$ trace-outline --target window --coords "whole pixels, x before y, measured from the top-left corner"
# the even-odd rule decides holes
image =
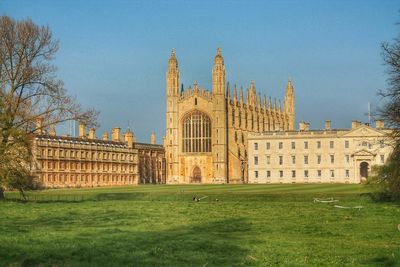
[[[349,148],[349,141],[347,139],[345,142],[345,148]]]
[[[265,173],[267,174],[267,178],[270,178],[271,174],[271,172],[269,170]]]
[[[384,145],[384,140],[380,140],[379,143],[380,144],[380,148],[384,148],[385,144]]]
[[[334,164],[334,155],[330,155],[330,160],[331,164]]]
[[[345,155],[345,162],[348,163],[349,163],[350,156],[349,155]]]
[[[317,148],[320,149],[321,147],[321,141],[317,141]]]
[[[279,156],[279,165],[283,165],[283,156]]]
[[[254,150],[258,150],[258,143],[254,143]]]
[[[235,125],[235,110],[232,110],[232,125]]]
[[[347,170],[345,171],[346,177],[347,178],[349,178],[350,175],[349,170]]]
[[[296,157],[293,155],[291,156],[292,160],[292,164],[296,164]]]
[[[296,176],[296,171],[294,170],[292,170],[292,178],[295,178]]]
[[[334,170],[330,170],[330,177],[333,178],[335,177]]]
[[[334,147],[334,141],[330,141],[330,148],[333,149]]]
[[[305,141],[304,144],[304,149],[308,149],[308,141]]]
[[[254,171],[254,174],[255,178],[258,178],[258,171]]]
[[[183,121],[182,142],[183,152],[189,153],[204,152],[211,152],[211,121],[207,115],[198,111],[194,111],[185,117]]]
[[[322,175],[322,171],[321,170],[317,170],[317,177],[321,178]]]
[[[295,149],[295,142],[291,142],[291,148],[294,149]]]
[[[267,142],[266,145],[266,149],[269,150],[270,148],[270,142]]]
[[[283,142],[279,142],[278,147],[279,149],[283,149]]]
[[[254,165],[258,165],[258,156],[254,156]]]
[[[304,158],[304,164],[308,164],[308,155],[305,155]]]
[[[309,174],[308,170],[304,170],[304,177],[307,178],[309,177]]]
[[[269,166],[270,162],[270,157],[268,154],[266,157],[266,164],[268,164]]]
[[[284,177],[283,176],[283,170],[280,170],[279,173],[280,178]]]
[[[317,155],[317,164],[321,164],[321,155]]]
[[[383,163],[385,162],[385,156],[384,155],[380,155],[380,162]]]

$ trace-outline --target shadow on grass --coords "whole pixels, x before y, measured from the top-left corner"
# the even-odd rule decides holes
[[[230,219],[208,223],[199,222],[185,227],[177,227],[159,231],[148,230],[144,231],[124,231],[117,227],[101,228],[94,232],[90,232],[72,237],[71,236],[61,239],[54,239],[39,240],[31,244],[0,244],[0,259],[3,258],[5,264],[15,264],[25,266],[133,266],[227,266],[250,265],[256,262],[251,257],[248,250],[244,245],[250,241],[246,238],[246,232],[250,230],[250,223],[243,219]],[[252,240],[252,245],[258,241]]]

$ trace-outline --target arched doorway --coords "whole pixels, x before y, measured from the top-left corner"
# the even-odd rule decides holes
[[[197,166],[193,169],[193,173],[191,181],[193,183],[201,183],[201,171],[199,167]]]
[[[366,179],[368,178],[369,164],[366,162],[361,162],[360,165],[360,178],[362,179]]]

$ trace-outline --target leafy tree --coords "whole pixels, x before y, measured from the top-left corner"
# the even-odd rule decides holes
[[[73,97],[67,95],[63,82],[56,75],[56,67],[51,63],[59,47],[58,41],[52,39],[52,34],[48,26],[38,26],[29,19],[17,21],[7,16],[0,16],[0,198],[4,197],[4,188],[26,189],[26,183],[22,180],[32,176],[30,171],[32,164],[31,140],[35,132],[46,129],[50,126],[70,120],[77,120],[92,126],[96,125],[97,112],[92,109],[84,110]],[[40,124],[36,123],[40,120]]]

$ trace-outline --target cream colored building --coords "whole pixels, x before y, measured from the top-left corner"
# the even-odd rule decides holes
[[[155,144],[155,137],[152,133],[150,144],[140,143],[136,142],[132,131],[128,130],[123,135],[120,128],[112,128],[112,135],[110,140],[107,132],[104,132],[101,139],[97,139],[95,129],[91,129],[86,133],[85,125],[81,124],[79,131],[79,137],[61,136],[57,136],[54,127],[47,133],[42,131],[35,134],[33,142],[33,151],[35,171],[35,175],[44,187],[56,188],[59,187],[87,187],[102,186],[135,185],[141,183],[165,183],[165,165],[164,148],[160,145]]]
[[[309,130],[309,124],[301,122],[299,131],[280,131],[251,134],[248,139],[249,145],[249,183],[359,183],[368,178],[372,166],[384,164],[392,150],[387,134],[391,131],[384,128],[383,121],[377,121],[375,129],[369,126],[356,121],[352,121],[352,128],[344,130],[337,129],[331,129],[331,124],[328,120],[324,130]]]
[[[295,118],[295,99],[294,90],[291,81],[288,82],[284,102],[268,100],[257,93],[253,80],[246,92],[246,99],[242,88],[238,91],[235,85],[232,93],[229,85],[226,81],[226,76],[224,59],[219,48],[214,60],[212,72],[212,90],[210,91],[204,89],[196,83],[185,89],[180,85],[180,75],[178,67],[178,61],[173,50],[170,56],[166,80],[166,134],[164,138],[164,144],[166,156],[166,163],[167,183],[238,183],[247,182],[247,138],[249,134],[278,130],[293,130]]]

